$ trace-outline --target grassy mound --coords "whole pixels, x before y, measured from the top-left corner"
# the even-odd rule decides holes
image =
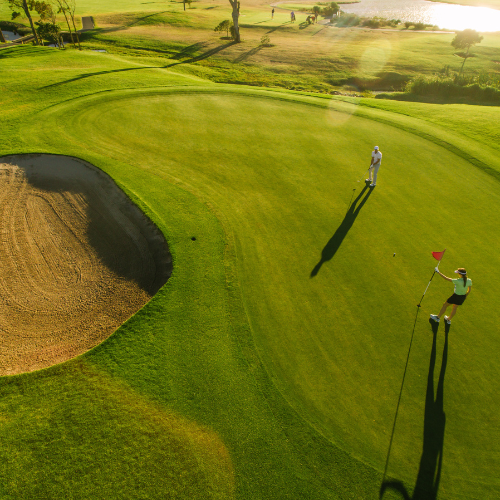
[[[107,171],[165,234],[174,258],[174,274],[153,300],[102,345],[81,358],[36,374],[0,379],[3,496],[104,498],[371,498],[377,496],[385,467],[399,488],[431,490],[439,456],[444,452],[440,477],[440,498],[487,496],[500,489],[494,460],[500,445],[488,426],[498,413],[499,369],[492,354],[498,351],[497,321],[489,314],[495,294],[490,272],[498,267],[498,152],[473,137],[419,118],[434,114],[432,106],[391,103],[385,108],[376,100],[332,99],[300,94],[218,86],[180,75],[177,68],[159,69],[97,54],[65,54],[22,48],[5,53],[3,61],[13,71],[2,77],[9,96],[1,129],[7,139],[0,153],[48,152],[78,156]],[[435,264],[429,252],[448,248],[442,270],[448,275],[458,266],[466,266],[476,286],[448,333],[434,332],[426,320],[451,292],[449,285],[435,277],[418,317],[416,306]],[[374,143],[385,153],[377,188],[371,191],[359,185]],[[430,429],[443,445],[429,449],[426,438]],[[428,416],[433,407],[436,415],[446,414],[445,426]],[[468,106],[467,113],[480,122],[480,111]],[[65,69],[55,72],[39,71],[48,64]],[[451,123],[455,116],[439,108]],[[399,400],[398,420],[392,428]]]

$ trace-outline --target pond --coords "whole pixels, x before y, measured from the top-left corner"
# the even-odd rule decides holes
[[[14,33],[9,31],[2,31],[3,34],[6,41],[7,42],[9,42],[17,39],[20,38],[20,35]]]
[[[389,19],[398,19],[402,21],[421,22],[435,25],[442,29],[462,30],[467,29],[473,29],[483,32],[500,31],[500,10],[482,7],[472,7],[420,0],[363,0],[359,3],[341,5],[342,10],[347,13],[354,13],[360,16],[369,17],[377,16]]]

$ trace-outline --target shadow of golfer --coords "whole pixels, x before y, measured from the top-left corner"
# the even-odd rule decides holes
[[[413,494],[410,496],[402,482],[395,480],[382,482],[379,495],[381,499],[387,489],[400,493],[405,500],[437,500],[442,466],[444,437],[446,418],[444,411],[444,380],[447,363],[448,351],[448,336],[449,328],[445,328],[445,341],[440,372],[435,399],[434,395],[434,373],[436,358],[436,343],[438,324],[433,321],[433,339],[428,376],[425,405],[423,441],[423,449],[419,469]]]
[[[373,190],[368,187],[368,185],[365,185],[361,192],[350,206],[342,222],[332,237],[328,242],[322,251],[321,259],[311,272],[310,277],[312,278],[317,275],[323,263],[331,260],[341,245],[345,237],[351,228],[361,209],[367,201]],[[365,197],[361,200],[364,194],[368,189],[368,192]],[[356,208],[356,206],[359,201],[359,204]]]

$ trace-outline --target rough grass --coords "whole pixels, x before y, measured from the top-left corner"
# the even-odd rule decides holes
[[[449,248],[441,268],[448,273],[465,264],[474,282],[473,293],[459,312],[450,331],[443,398],[433,406],[446,412],[440,498],[495,497],[500,489],[494,460],[500,445],[490,425],[498,411],[498,368],[491,353],[498,352],[497,324],[490,311],[495,296],[494,273],[498,266],[498,151],[473,138],[485,130],[492,138],[499,128],[482,107],[449,107],[344,98],[333,100],[318,96],[217,86],[181,74],[183,64],[163,69],[146,64],[147,59],[23,47],[2,52],[2,143],[0,153],[43,151],[80,156],[108,171],[165,233],[174,256],[174,274],[157,296],[103,345],[79,359],[36,374],[1,379],[2,496],[48,498],[55,496],[123,498],[371,498],[378,495],[418,301],[435,263],[429,252]],[[432,355],[434,334],[426,319],[451,292],[447,283],[436,278],[428,292],[416,326],[389,464],[389,475],[411,492],[418,475],[429,488],[433,477],[418,465],[433,463],[422,440],[424,427],[444,436],[425,412],[431,379],[437,385],[445,348],[442,324],[436,339],[436,364]],[[376,191],[364,191],[354,205],[359,211],[346,213],[353,189],[361,194],[360,179],[374,142],[382,147],[384,158]]]
[[[255,1],[245,2],[241,10],[242,43],[233,45],[213,32],[213,28],[224,19],[230,19],[230,7],[227,1],[218,0],[211,2],[194,2],[196,8],[184,10],[181,2],[165,2],[149,4],[126,4],[131,9],[123,11],[125,3],[112,2],[104,12],[98,9],[92,12],[99,28],[83,35],[84,47],[90,49],[104,49],[114,54],[174,58],[189,67],[182,70],[219,83],[233,83],[330,93],[334,91],[350,92],[375,91],[399,91],[413,77],[421,75],[432,76],[446,66],[459,69],[462,60],[454,56],[454,50],[451,46],[452,34],[428,34],[393,31],[381,32],[377,30],[336,28],[331,26],[305,24],[305,14],[297,12],[297,23],[290,23],[289,12],[277,9],[272,20],[269,6]],[[485,38],[474,50],[475,57],[467,62],[467,71],[474,73],[481,71],[499,73],[497,57],[500,41],[498,34],[485,34]],[[262,36],[270,36],[270,46],[263,47],[260,42]]]
[[[243,44],[233,44],[221,39],[210,30],[230,14],[219,12],[194,18],[192,13],[178,13],[191,28],[181,28],[174,21],[168,27],[138,25],[143,17],[139,15],[130,17],[122,24],[111,24],[113,18],[103,17],[102,28],[84,38],[88,47],[105,47],[112,52],[127,55],[131,50],[163,55],[191,65],[191,72],[220,83],[244,83],[253,85],[282,87],[290,89],[329,92],[336,90],[400,90],[410,78],[422,74],[432,75],[447,65],[453,66],[453,51],[450,43],[453,35],[389,32],[375,32],[371,30],[341,29],[311,24],[304,29],[291,25],[284,14],[275,15],[275,21],[264,20],[262,15],[249,15],[242,20]],[[499,72],[494,54],[498,47],[498,36],[486,35],[483,47],[475,47],[477,57],[468,62],[471,73],[480,70]],[[261,47],[260,38],[267,33],[273,47]]]

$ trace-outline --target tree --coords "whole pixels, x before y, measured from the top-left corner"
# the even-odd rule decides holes
[[[57,24],[50,22],[38,21],[35,23],[37,26],[36,31],[42,41],[44,39],[57,46],[61,48],[60,39],[60,33],[61,29]]]
[[[31,15],[31,11],[35,12],[39,15],[41,20],[45,20],[52,10],[50,4],[43,1],[31,0],[8,0],[9,7],[12,11],[12,20],[23,15],[28,18],[36,44],[40,46],[40,41],[35,28]]]
[[[67,22],[69,28],[70,26],[69,19],[71,21],[73,28],[78,44],[80,51],[81,47],[75,20],[76,2],[75,0],[56,0],[56,4],[58,5],[58,13],[63,13]],[[70,28],[70,35],[73,42],[74,43],[73,39],[73,35]]]
[[[0,42],[6,43],[6,39],[5,39],[3,34],[1,30],[1,27],[0,29]]]
[[[67,8],[64,0],[54,0],[57,7],[57,13],[61,13],[64,15],[68,28],[72,44],[76,46],[75,40],[73,36],[73,32],[72,32],[70,23],[68,15],[69,15],[68,10]]]
[[[451,43],[454,48],[459,49],[467,49],[460,71],[459,76],[461,75],[464,65],[469,53],[469,51],[472,46],[481,42],[483,38],[477,31],[471,29],[467,29],[457,33]]]
[[[230,3],[232,7],[233,30],[234,34],[234,38],[235,42],[240,43],[241,41],[238,22],[239,18],[240,2],[237,0],[229,0]]]
[[[229,31],[230,29],[233,25],[232,21],[226,20],[225,20],[220,23],[214,29],[215,32],[221,32],[226,31],[226,36],[229,37]]]
[[[332,8],[334,16],[335,15],[337,15],[340,10],[340,8],[337,2],[331,2],[330,5],[331,9]]]

